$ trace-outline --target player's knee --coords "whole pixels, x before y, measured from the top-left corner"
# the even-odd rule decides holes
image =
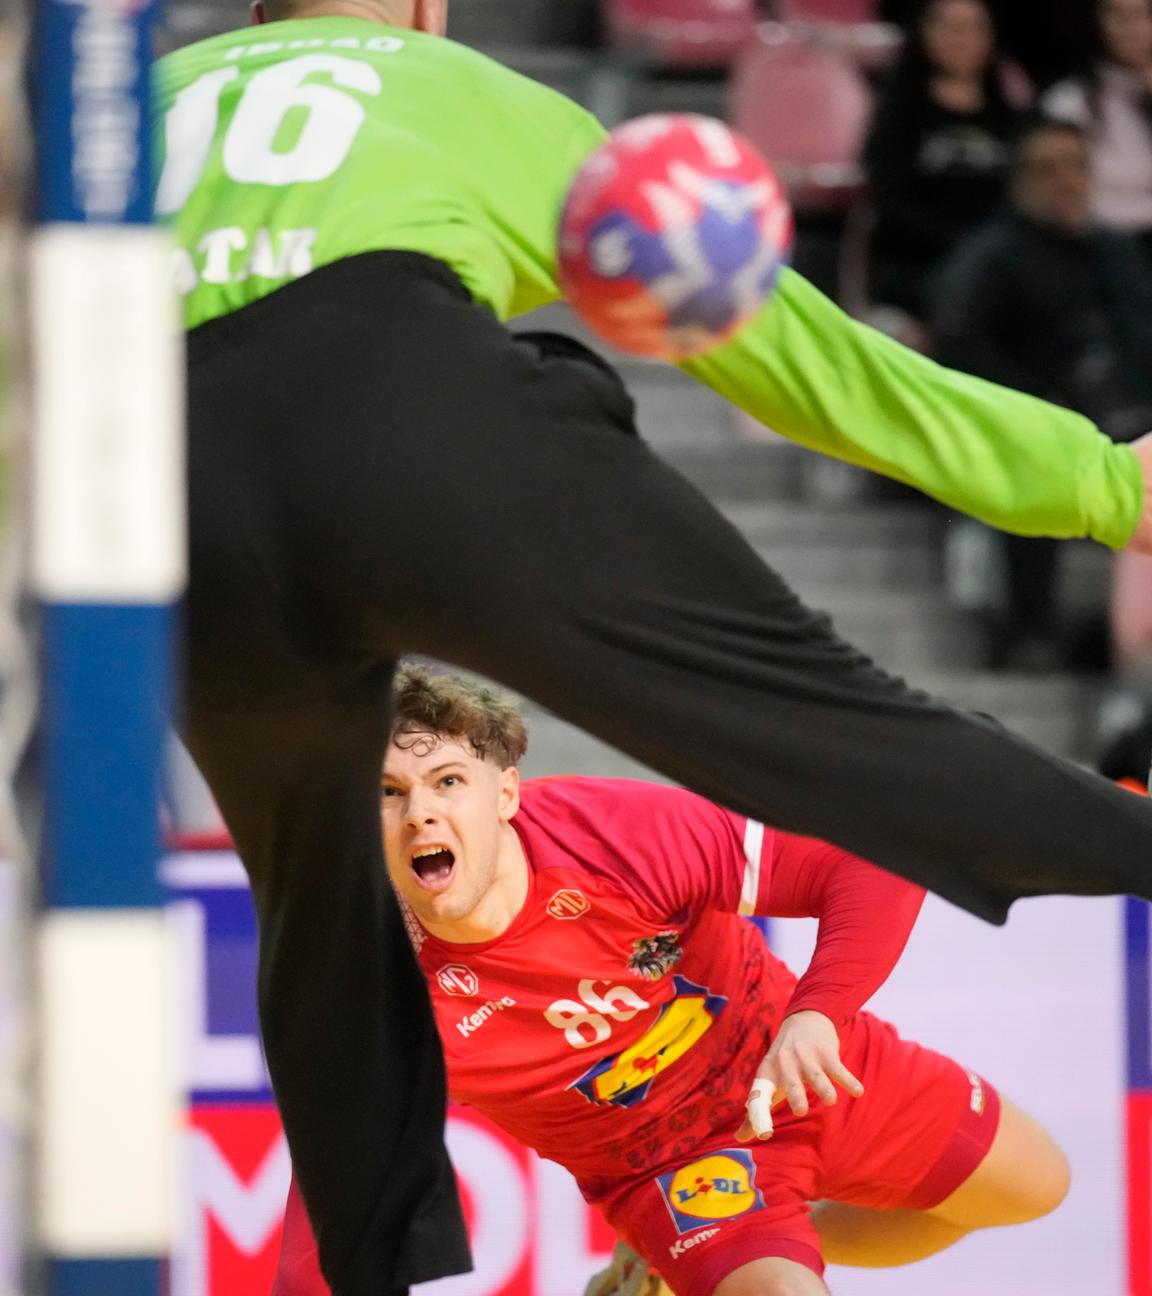
[[[1071,1168],[1065,1153],[1052,1139],[1046,1137],[1044,1146],[1038,1150],[1029,1174],[1021,1177],[1019,1192],[1019,1223],[1044,1217],[1057,1209],[1067,1197],[1071,1184]]]
[[[1032,1138],[1027,1157],[1019,1163],[1000,1198],[998,1210],[994,1210],[987,1224],[1022,1224],[1050,1214],[1065,1200],[1071,1185],[1071,1166],[1062,1150],[1047,1134]]]
[[[801,1264],[781,1258],[764,1258],[752,1262],[726,1276],[717,1286],[712,1296],[828,1296],[828,1288],[812,1270]]]
[[[1006,1104],[1002,1127],[986,1160],[963,1186],[931,1213],[956,1226],[969,1230],[1025,1223],[1051,1213],[1064,1201],[1070,1188],[1071,1171],[1065,1154],[1040,1125],[1018,1109]]]
[[[1065,1200],[1071,1185],[1071,1169],[1065,1153],[1044,1129],[1030,1118],[1019,1122],[1020,1128],[1014,1140],[1014,1165],[1002,1167],[1009,1172],[998,1177],[1010,1185],[1005,1204],[1006,1223],[1021,1223],[1040,1218],[1052,1212]]]

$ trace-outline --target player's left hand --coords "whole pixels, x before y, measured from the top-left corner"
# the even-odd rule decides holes
[[[1152,555],[1152,433],[1148,433],[1131,443],[1131,447],[1140,461],[1144,478],[1144,503],[1142,513],[1136,529],[1126,547],[1127,551]]]
[[[772,1107],[785,1100],[795,1115],[804,1117],[809,1111],[807,1087],[827,1106],[837,1102],[836,1085],[855,1098],[864,1092],[863,1084],[841,1063],[837,1031],[832,1021],[820,1012],[805,1010],[785,1018],[770,1049],[758,1069],[747,1104],[748,1115],[737,1133],[740,1142],[771,1138],[773,1133]]]

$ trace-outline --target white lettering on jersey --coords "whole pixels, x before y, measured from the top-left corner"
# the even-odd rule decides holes
[[[986,1103],[984,1087],[980,1077],[968,1071],[967,1076],[971,1086],[970,1108],[975,1115],[983,1115]]]
[[[556,1000],[544,1013],[549,1024],[564,1031],[566,1040],[572,1048],[583,1049],[606,1041],[612,1032],[608,1017],[623,1022],[629,1021],[639,1012],[650,1007],[649,1003],[628,986],[612,986],[602,995],[596,991],[597,980],[586,979],[579,981],[578,992],[581,1002],[570,1000]],[[589,1029],[593,1034],[587,1039],[582,1032]]]
[[[310,273],[314,267],[313,250],[317,235],[316,229],[285,229],[274,234],[265,227],[256,231],[249,247],[247,235],[239,226],[210,230],[201,239],[194,252],[184,248],[173,249],[172,274],[176,289],[185,296],[202,283],[217,285],[242,282],[250,277],[272,280],[291,280]]]
[[[371,53],[394,54],[405,48],[405,41],[399,37],[378,35],[366,38],[354,37],[299,39],[286,42],[280,41],[266,41],[230,48],[223,56],[225,60],[231,62],[250,57],[254,57],[286,51],[329,49],[354,50]]]
[[[716,1226],[680,1239],[669,1248],[669,1256],[676,1259],[686,1251],[695,1247],[717,1235],[721,1231]]]
[[[247,245],[247,237],[240,227],[227,227],[208,232],[199,243],[197,250],[204,257],[200,277],[203,282],[214,284],[223,284],[232,280],[231,259],[233,251],[243,250]]]
[[[490,1000],[475,1011],[464,1015],[456,1024],[457,1030],[466,1038],[471,1035],[493,1016],[505,1008],[515,1006],[516,1001],[509,996],[504,996],[499,1000]]]

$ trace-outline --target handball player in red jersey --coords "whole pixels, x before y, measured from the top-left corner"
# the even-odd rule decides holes
[[[1060,1150],[1033,1120],[956,1062],[906,1040],[862,1007],[894,968],[922,905],[922,890],[834,846],[767,828],[680,789],[626,780],[555,778],[520,782],[516,766],[527,745],[523,722],[513,703],[472,682],[410,668],[397,678],[393,735],[381,782],[386,858],[434,1004],[452,1095],[575,1176],[584,1195],[679,1296],[801,1296],[825,1292],[823,1264],[902,1265],[942,1250],[975,1229],[1023,1222],[1053,1210],[1067,1193],[1068,1167]],[[275,1296],[326,1294],[303,1205],[292,1190]],[[740,915],[817,916],[820,930],[811,963],[799,981]]]

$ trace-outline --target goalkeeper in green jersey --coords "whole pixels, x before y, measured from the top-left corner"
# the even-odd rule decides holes
[[[604,133],[577,105],[443,38],[444,0],[266,0],[268,25],[198,42],[160,63],[157,98],[158,210],[171,223],[189,336],[189,587],[186,737],[222,808],[250,876],[261,929],[260,999],[264,1040],[297,1171],[335,1296],[375,1296],[466,1267],[467,1251],[443,1141],[444,1075],[427,996],[383,869],[376,805],[393,663],[405,651],[425,652],[499,678],[651,766],[753,819],[833,841],[998,922],[1016,897],[1051,892],[1152,894],[1152,806],[885,675],[804,606],[725,521],[637,437],[630,397],[608,365],[566,338],[510,334],[502,321],[557,297],[555,221],[568,184]],[[1146,480],[1150,443],[1116,447],[1079,416],[941,369],[850,321],[796,274],[785,271],[775,298],[739,339],[684,369],[793,440],[903,480],[1001,527],[1148,548],[1152,537]]]

